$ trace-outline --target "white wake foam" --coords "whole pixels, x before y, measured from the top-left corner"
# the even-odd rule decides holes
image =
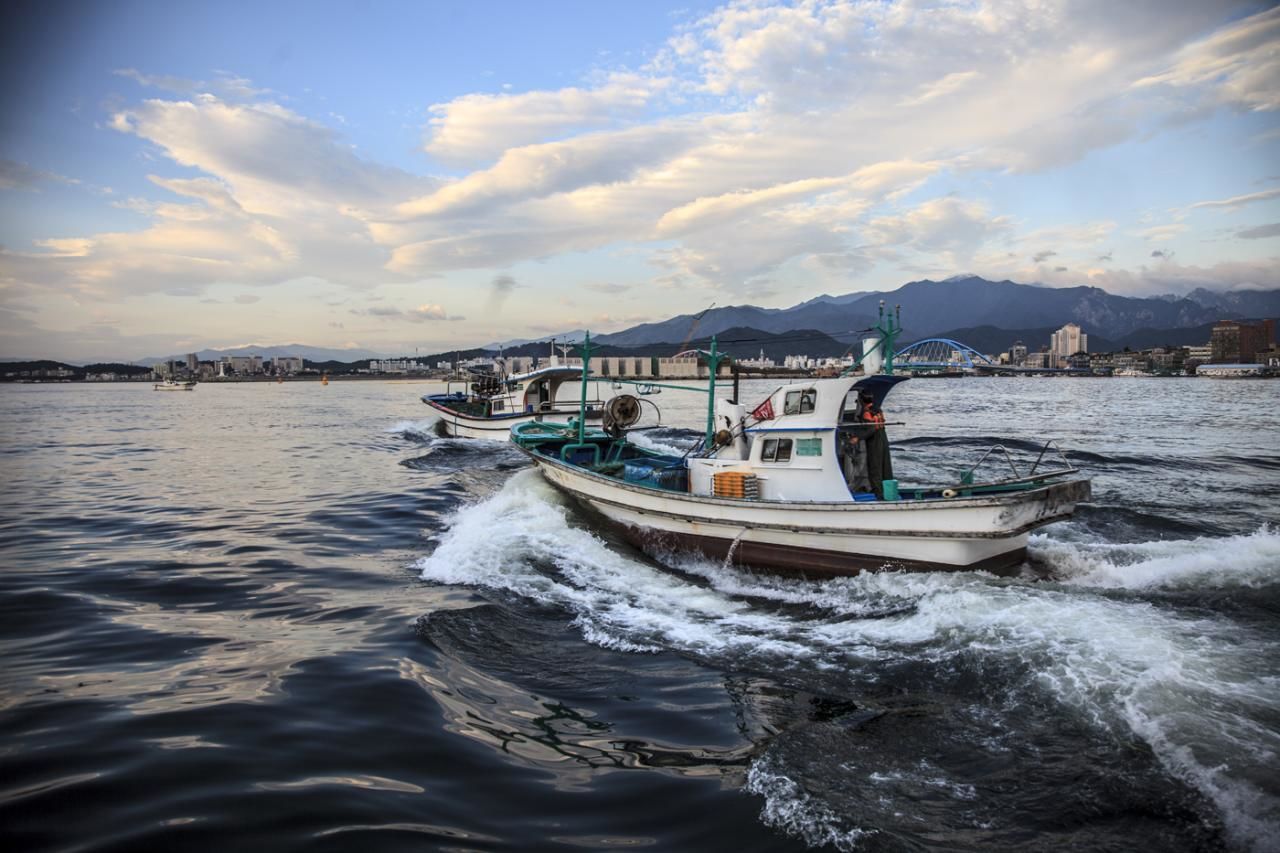
[[[801,839],[811,847],[831,846],[840,851],[855,851],[862,839],[875,834],[875,830],[857,828],[847,829],[841,828],[844,822],[825,804],[806,793],[802,787],[783,773],[774,770],[767,756],[754,762],[748,773],[745,790],[763,797],[765,802],[761,817],[764,823]]]
[[[421,420],[402,420],[388,427],[385,431],[390,434],[403,436],[418,441],[427,441],[437,437],[436,426],[440,419],[437,415]]]
[[[628,433],[628,441],[637,446],[645,449],[666,455],[679,457],[683,456],[688,448],[675,445],[657,440],[644,431]]]
[[[1264,526],[1254,533],[1223,538],[1200,538],[1189,540],[1162,540],[1131,544],[1065,541],[1040,534],[1032,536],[1030,544],[1032,554],[1051,565],[1056,576],[1076,585],[1116,589],[1255,587],[1280,583],[1280,534]]]
[[[677,567],[706,580],[694,583],[609,546],[598,535],[570,523],[568,507],[533,469],[512,477],[496,496],[457,512],[435,551],[418,564],[424,578],[441,583],[475,585],[508,591],[570,610],[586,641],[622,650],[674,649],[739,664],[748,657],[777,668],[804,661],[815,667],[866,670],[885,660],[946,661],[977,653],[1015,662],[1029,675],[1025,688],[1049,693],[1079,716],[1120,737],[1135,735],[1147,743],[1168,771],[1196,787],[1216,804],[1235,843],[1261,849],[1280,836],[1280,799],[1272,771],[1280,764],[1280,733],[1265,725],[1280,704],[1280,647],[1221,615],[1203,619],[1156,605],[1132,591],[1189,584],[1252,585],[1274,581],[1280,559],[1276,534],[1264,530],[1252,536],[1122,546],[1059,542],[1038,536],[1032,546],[1067,579],[1059,584],[1000,579],[980,573],[877,573],[813,583],[741,572],[695,557],[678,558]],[[768,778],[762,769],[755,785],[775,802],[770,822],[841,847],[857,837],[836,839],[810,802],[797,807],[816,822],[806,830],[789,811],[786,780]],[[801,606],[761,607],[759,601]],[[1131,592],[1117,598],[1114,586]]]

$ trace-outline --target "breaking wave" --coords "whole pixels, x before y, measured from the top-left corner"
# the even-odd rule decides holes
[[[1200,537],[1189,540],[1162,540],[1128,544],[1120,544],[1101,541],[1064,541],[1042,534],[1032,535],[1030,546],[1033,554],[1052,566],[1056,575],[1068,583],[1088,587],[1135,590],[1196,587],[1260,587],[1280,583],[1280,534],[1265,526],[1253,533],[1220,538]]]
[[[1117,545],[1036,535],[1031,550],[1054,569],[1050,582],[1000,579],[983,573],[878,573],[814,582],[754,574],[683,554],[664,557],[675,572],[580,525],[567,502],[532,469],[517,473],[492,498],[459,510],[418,568],[426,580],[498,590],[567,610],[587,642],[629,652],[677,651],[731,670],[745,666],[872,679],[884,664],[926,664],[954,669],[993,667],[1016,674],[1007,692],[1051,698],[1066,715],[1108,736],[1144,742],[1168,773],[1192,786],[1215,805],[1231,839],[1262,850],[1280,836],[1280,785],[1269,771],[1280,764],[1280,649],[1242,623],[1173,612],[1141,596],[1142,591],[1205,585],[1253,587],[1276,583],[1280,537],[1266,528],[1248,536]],[[763,764],[754,769],[747,788],[766,797],[764,820],[806,840],[849,849],[866,830],[843,825],[829,808]]]

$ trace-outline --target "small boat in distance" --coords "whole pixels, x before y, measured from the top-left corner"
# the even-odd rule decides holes
[[[164,391],[193,391],[197,383],[195,380],[191,380],[177,381],[171,378],[167,378],[162,382],[153,384],[153,390]]]
[[[853,375],[786,383],[750,408],[736,399],[715,401],[715,375],[721,359],[714,338],[707,358],[711,378],[705,439],[684,457],[662,454],[631,443],[612,417],[613,429],[588,428],[581,416],[571,424],[525,423],[512,428],[512,438],[549,482],[614,524],[630,541],[656,554],[690,550],[740,565],[820,577],[880,569],[1009,569],[1024,561],[1029,531],[1071,517],[1077,504],[1090,498],[1090,483],[1058,452],[1062,464],[1047,471],[1040,466],[1054,443],[1050,441],[1027,471],[1019,471],[1003,448],[991,448],[972,468],[935,486],[904,486],[886,478],[870,493],[857,487],[864,481],[851,464],[857,444],[883,425],[877,412],[885,396],[906,377],[892,375],[893,338],[901,328],[891,316],[886,326],[882,306],[879,340],[868,340],[862,361],[870,368],[874,349],[884,353],[885,375]],[[974,477],[982,462],[1003,451],[1014,476],[981,482]],[[585,363],[590,353],[589,335],[582,349]]]

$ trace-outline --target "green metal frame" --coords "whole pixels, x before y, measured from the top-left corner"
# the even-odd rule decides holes
[[[881,299],[879,307],[879,321],[873,330],[880,333],[880,338],[872,348],[872,352],[879,348],[884,354],[884,374],[893,375],[893,359],[896,338],[901,334],[902,328],[900,320],[900,305],[895,307],[893,312],[886,314],[884,301]],[[847,376],[860,366],[869,353],[864,353],[855,360],[853,365],[841,372],[841,376]]]

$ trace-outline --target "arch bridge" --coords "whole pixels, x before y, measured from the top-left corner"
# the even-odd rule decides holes
[[[895,369],[925,372],[985,369],[993,369],[999,366],[986,356],[961,342],[944,338],[930,338],[913,343],[894,354],[893,363]]]

